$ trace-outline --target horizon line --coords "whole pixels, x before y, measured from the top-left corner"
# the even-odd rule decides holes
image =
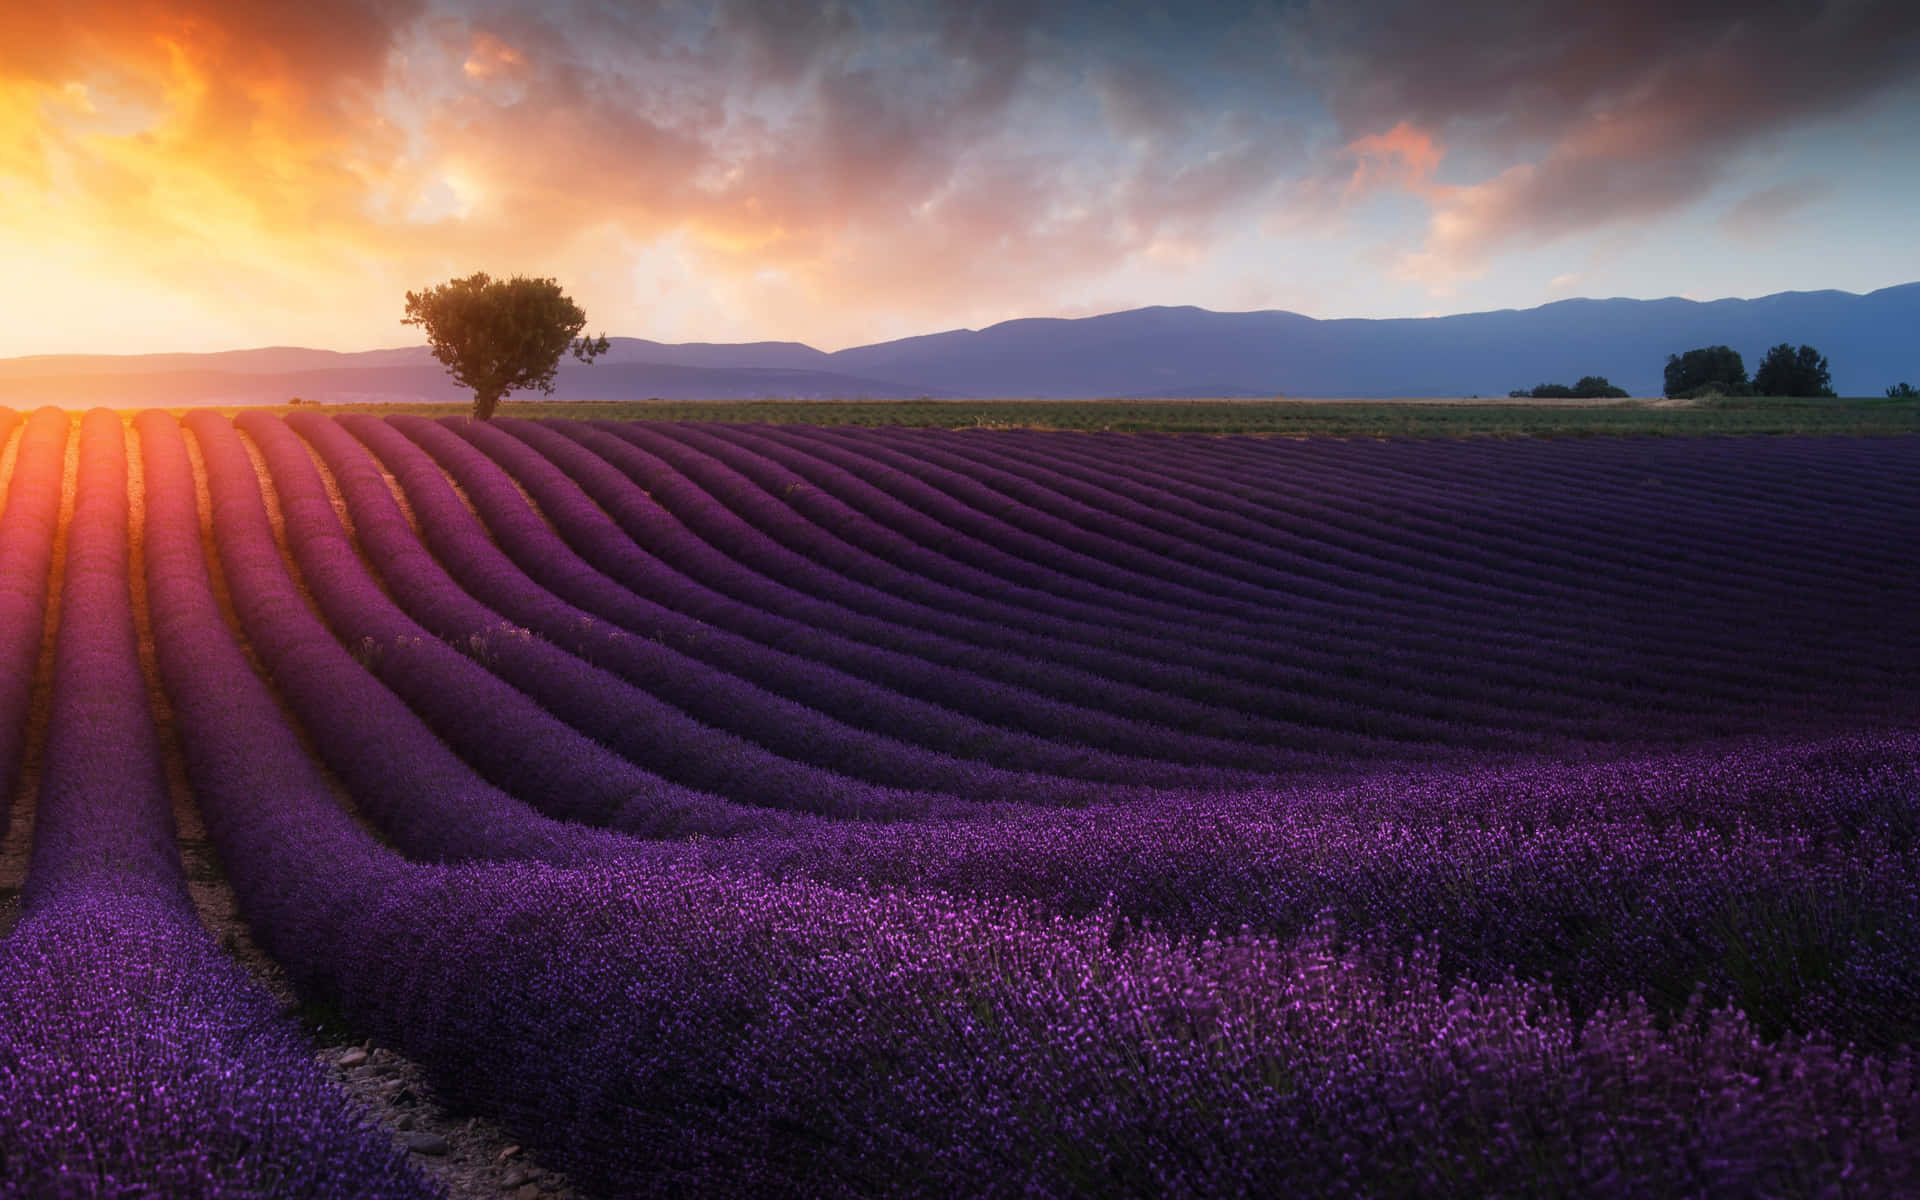
[[[834,350],[821,350],[805,342],[773,337],[739,341],[693,341],[665,342],[633,334],[602,334],[614,340],[646,342],[663,347],[713,346],[718,347],[795,346],[828,356],[847,351],[957,334],[981,333],[1008,325],[1032,321],[1081,322],[1157,310],[1188,310],[1223,316],[1281,315],[1318,323],[1426,321],[1533,311],[1571,303],[1634,303],[1649,304],[1677,301],[1688,304],[1755,303],[1780,297],[1828,294],[1860,298],[1920,285],[1918,279],[1857,293],[1835,288],[1790,289],[1750,297],[1726,296],[1703,300],[1681,295],[1650,297],[1614,296],[1568,296],[1528,306],[1394,317],[1316,317],[1288,309],[1210,309],[1196,304],[1149,304],[1077,316],[1035,315],[1009,318],[979,327],[963,326],[844,346]],[[66,351],[0,356],[0,364],[65,359],[143,359],[174,356],[200,357],[281,351],[300,351],[348,356],[428,348],[426,341],[346,350],[323,346],[284,343],[205,350],[159,350],[125,353]]]

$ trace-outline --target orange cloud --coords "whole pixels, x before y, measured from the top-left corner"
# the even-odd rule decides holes
[[[1702,194],[1743,140],[1842,109],[1910,76],[1917,10],[1892,0],[1774,8],[1733,21],[1723,0],[1632,6],[1349,0],[1224,21],[1211,5],[1144,38],[1124,5],[1103,16],[1007,0],[936,0],[901,6],[722,0],[710,5],[610,5],[591,0],[63,0],[0,4],[0,258],[48,283],[0,293],[0,355],[99,336],[87,322],[157,339],[197,326],[225,344],[294,340],[346,348],[411,339],[397,321],[403,291],[477,269],[559,275],[600,325],[637,333],[670,316],[684,333],[775,333],[843,344],[890,324],[998,316],[1101,288],[1129,269],[1191,270],[1270,207],[1269,231],[1367,219],[1356,198],[1399,189],[1432,207],[1421,243],[1397,270],[1438,286],[1470,274],[1503,248],[1666,212]],[[1794,195],[1767,192],[1727,214],[1742,229],[1790,208]],[[1321,111],[1336,127],[1326,152],[1304,122]],[[1478,182],[1440,184],[1476,162],[1490,163]]]
[[[484,22],[446,0],[364,0],[300,6],[243,0],[73,1],[32,22],[0,12],[0,253],[58,282],[60,305],[0,294],[0,354],[101,347],[72,314],[108,314],[127,337],[174,338],[197,321],[223,344],[290,340],[346,348],[412,339],[397,323],[403,291],[477,269],[559,275],[600,325],[640,333],[652,314],[690,309],[741,335],[770,330],[841,344],[895,322],[1006,314],[1070,281],[1099,277],[1131,259],[1203,256],[1223,216],[1261,194],[1298,153],[1304,135],[1249,110],[1238,125],[1214,108],[1186,127],[1177,91],[1138,95],[1148,77],[1111,79],[1106,100],[1138,116],[1154,105],[1189,137],[1161,152],[1099,159],[1099,151],[1025,146],[1017,105],[1071,84],[1070,73],[1030,76],[1027,8],[937,4],[865,24],[853,8],[728,0],[689,25],[666,7],[490,5]]]
[[[0,214],[8,228],[76,264],[116,262],[127,293],[149,295],[156,287],[204,291],[209,308],[244,310],[289,276],[339,257],[315,243],[352,227],[366,177],[391,155],[391,142],[373,103],[386,66],[391,28],[380,19],[409,20],[413,5],[267,5],[206,0],[154,5],[119,5],[75,0],[39,8],[39,19],[17,31],[0,66]]]
[[[1344,194],[1350,199],[1371,190],[1387,187],[1397,187],[1423,195],[1438,195],[1442,189],[1430,182],[1444,155],[1444,149],[1431,133],[1402,120],[1385,133],[1368,135],[1348,142],[1341,154],[1356,161]]]
[[[668,285],[715,316],[844,343],[854,320],[1008,310],[1010,295],[1102,274],[1130,256],[1206,246],[1214,220],[1263,188],[1300,138],[1257,126],[1181,164],[1162,156],[1077,170],[1027,150],[1008,114],[1027,83],[1023,9],[1012,5],[991,19],[959,6],[891,16],[882,34],[845,9],[730,0],[682,33],[664,8],[581,11],[493,7],[485,24],[421,0],[296,6],[228,0],[135,4],[74,0],[40,22],[0,14],[0,250],[62,280],[63,312],[111,312],[122,329],[177,329],[198,319],[229,341],[292,340],[346,347],[406,340],[396,301],[405,289],[476,269],[560,275],[599,322],[631,331]],[[19,294],[0,298],[0,355],[47,349],[9,329],[92,337]]]
[[[0,238],[16,263],[24,249],[67,289],[91,288],[93,307],[132,337],[148,328],[150,314],[198,313],[201,327],[235,340],[266,338],[352,345],[400,342],[397,296],[439,275],[512,260],[533,269],[520,245],[566,240],[532,224],[491,254],[501,218],[486,202],[491,189],[459,159],[458,148],[424,144],[404,124],[409,97],[397,104],[392,85],[431,63],[405,61],[422,7],[415,2],[298,6],[232,2],[114,5],[82,2],[49,8],[50,19],[30,29],[43,53],[24,57],[9,43],[0,70]],[[0,328],[96,338],[97,332],[60,324],[19,293],[0,297]],[[458,48],[426,45],[455,74],[477,48],[504,71],[519,53],[502,40],[461,36]],[[10,342],[0,353],[42,349]],[[461,218],[485,210],[493,224]],[[178,328],[172,317],[151,327]]]
[[[519,75],[527,66],[527,61],[520,51],[492,33],[482,31],[474,35],[471,50],[462,65],[463,73],[470,78],[483,80]]]
[[[1702,196],[1711,188],[1723,150],[1704,154],[1699,147],[1714,144],[1714,132],[1732,118],[1729,108],[1709,92],[1688,103],[1673,93],[1653,93],[1634,105],[1595,114],[1574,127],[1538,161],[1517,163],[1476,184],[1445,189],[1429,197],[1434,206],[1422,245],[1401,258],[1395,273],[1444,294],[1458,281],[1479,277],[1492,253],[1511,245],[1539,245],[1592,229],[1659,216]]]

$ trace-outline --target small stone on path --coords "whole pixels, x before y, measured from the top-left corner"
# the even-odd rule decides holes
[[[410,1151],[425,1155],[443,1155],[449,1152],[450,1146],[446,1138],[440,1134],[422,1131],[412,1131],[401,1134],[401,1141]]]
[[[339,1066],[346,1068],[358,1066],[366,1062],[369,1056],[367,1051],[359,1047],[353,1047],[344,1052],[337,1061]]]

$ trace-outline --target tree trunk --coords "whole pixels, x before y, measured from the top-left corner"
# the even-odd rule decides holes
[[[482,421],[489,420],[493,415],[504,393],[488,393],[476,392],[473,406],[472,415],[474,419]]]

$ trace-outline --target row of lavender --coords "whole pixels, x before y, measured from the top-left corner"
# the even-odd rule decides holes
[[[801,634],[766,622],[768,611],[830,636],[828,645],[793,641],[807,656],[847,655],[843,643],[894,648],[1023,690],[1013,723],[1037,728],[1036,696],[1240,742],[1239,762],[1258,744],[1373,757],[1479,745],[1565,747],[1568,739],[1648,739],[1780,726],[1783,682],[1814,710],[1899,711],[1920,639],[1911,608],[1896,602],[1915,582],[1916,520],[1900,452],[1863,450],[1856,486],[1828,496],[1784,473],[1771,504],[1740,492],[1718,496],[1713,476],[1689,492],[1672,483],[1650,504],[1637,475],[1621,473],[1558,537],[1600,529],[1567,582],[1540,565],[1490,581],[1479,533],[1459,539],[1451,566],[1414,572],[1398,558],[1376,559],[1370,573],[1325,564],[1353,550],[1322,538],[1270,560],[1274,586],[1258,591],[1194,561],[1210,531],[1188,522],[1166,556],[1140,549],[1156,532],[1151,511],[1132,522],[1032,485],[997,493],[925,459],[907,460],[886,448],[883,432],[616,427],[604,430],[502,423],[517,439],[485,426],[461,429],[535,496],[576,551],[635,590],[768,642]],[[911,465],[886,482],[933,514],[915,523],[895,504],[859,521],[830,511],[823,471],[806,480],[760,469],[753,480],[672,440],[747,441],[854,442],[868,463]],[[1102,602],[1076,619],[993,601],[1020,564],[1039,574],[1023,600],[1089,593]],[[1555,492],[1559,463],[1457,487],[1494,492],[1493,507]],[[635,566],[631,550],[581,510],[582,492],[655,560]],[[1206,611],[1207,594],[1238,588],[1259,620]],[[972,589],[940,596],[928,581],[941,563]],[[967,527],[998,540],[978,543],[980,565],[961,562]],[[1635,561],[1680,534],[1663,570]],[[1125,442],[1101,452],[1109,476],[1127,469]],[[1267,511],[1277,537],[1298,521],[1280,504]],[[1389,494],[1387,501],[1417,515],[1431,500]],[[751,616],[715,605],[704,589],[752,606]],[[1058,460],[1089,439],[1063,437],[1047,449]],[[954,705],[980,700],[930,691],[922,679],[915,690]],[[1048,736],[1089,739],[1090,732],[1047,724]],[[932,478],[972,502],[907,481]],[[871,673],[870,665],[841,656],[843,670]],[[1382,501],[1348,482],[1345,497]],[[1264,551],[1243,538],[1248,562]]]
[[[465,487],[500,546],[492,547],[406,441],[370,418],[351,424],[405,481],[429,542],[456,578],[431,581],[438,594],[476,598],[458,613],[420,592],[400,558],[422,556],[360,451],[331,422],[311,416],[299,425],[346,483],[359,522],[385,539],[374,553],[412,593],[395,598],[440,637],[482,646],[506,679],[546,678],[541,704],[616,747],[635,722],[586,702],[542,665],[546,648],[508,645],[515,629],[528,630],[616,674],[646,694],[618,693],[635,720],[652,697],[674,711],[647,714],[663,732],[681,713],[775,754],[882,785],[989,799],[1032,797],[1032,773],[1163,787],[1244,786],[1233,772],[1285,772],[1341,760],[1443,756],[1466,747],[1552,747],[1780,726],[1782,707],[1898,711],[1913,656],[1913,619],[1886,599],[1914,581],[1912,509],[1820,525],[1805,567],[1781,577],[1765,567],[1786,532],[1765,511],[1746,517],[1748,579],[1730,565],[1716,525],[1698,537],[1715,585],[1677,569],[1661,602],[1611,585],[1659,575],[1595,552],[1585,591],[1548,579],[1545,596],[1475,581],[1470,566],[1439,574],[1390,613],[1351,590],[1340,622],[1370,621],[1358,634],[1294,615],[1278,633],[1227,620],[1129,615],[1148,577],[1106,591],[1040,561],[1045,547],[1015,562],[1054,576],[1042,599],[1093,588],[1106,624],[1045,614],[992,599],[1016,568],[995,576],[950,557],[964,513],[933,529],[894,514],[919,544],[871,518],[805,521],[799,511],[840,502],[763,471],[756,487],[715,459],[677,454],[684,476],[633,444],[652,432],[515,425],[461,429],[474,446],[427,422],[395,420]],[[681,783],[830,812],[927,811],[924,800],[863,798],[755,761],[749,748],[665,737],[707,767],[667,765]],[[398,635],[331,612],[337,629],[381,653]],[[1833,530],[1864,526],[1862,551],[1831,562]],[[1112,788],[1056,785],[1048,793],[1065,804],[1114,794]],[[1425,625],[1444,632],[1446,650],[1408,648],[1406,631]],[[629,744],[622,750],[648,766],[664,763],[665,749]],[[1272,589],[1259,595],[1271,617],[1299,597]],[[656,642],[636,652],[595,617]],[[559,537],[526,508],[514,485],[535,495]],[[286,435],[262,418],[250,427],[270,449]],[[944,609],[908,600],[915,586],[946,595]],[[317,498],[318,482],[294,477],[283,485]],[[972,592],[929,582],[944,568]],[[1468,612],[1445,589],[1472,585]],[[680,428],[680,438],[719,440],[719,433]],[[904,567],[872,551],[890,545]],[[1531,634],[1542,610],[1555,624]],[[897,742],[949,756],[939,762]],[[1119,531],[1140,542],[1145,524]]]
[[[1683,1012],[1694,990],[1736,999],[1776,1030],[1838,1027],[1858,1040],[1901,1041],[1911,1027],[1915,902],[1908,812],[1910,747],[1875,741],[1798,756],[1763,752],[1620,769],[1599,787],[1542,774],[1392,786],[1248,797],[1239,802],[1177,800],[1083,817],[993,812],[972,823],[789,825],[784,837],[704,844],[702,863],[721,878],[772,876],[1003,899],[1078,916],[1112,946],[1117,922],[1139,917],[1192,930],[1225,922],[1254,925],[1290,941],[1328,912],[1366,952],[1356,963],[1416,962],[1439,978],[1559,973],[1582,1015],[1631,991],[1651,992],[1663,1013]],[[346,422],[400,479],[427,540],[470,593],[590,658],[588,611],[609,620],[659,590],[672,564],[713,558],[647,510],[634,493],[575,455],[563,474],[540,468],[565,457],[565,444],[547,440],[538,457],[480,427],[393,421],[453,473],[500,540],[483,572],[452,550],[447,525],[462,523],[473,546],[472,517],[427,499],[439,479],[385,422]],[[331,422],[305,417],[294,422],[340,481],[358,530],[373,518],[397,531],[365,464]],[[413,599],[436,569],[417,555],[410,566],[362,532],[396,599],[425,620],[445,608]],[[1897,1073],[1879,1108],[1889,1177],[1905,1169],[1899,1137],[1911,1130],[1911,1091]],[[258,416],[243,419],[283,486],[284,434]],[[1722,1164],[1730,1179],[1781,1168],[1782,1159],[1751,1145]],[[633,545],[614,534],[607,513],[631,536],[650,517],[660,552],[635,573]],[[477,649],[489,632],[484,610],[437,632]],[[539,610],[568,588],[610,607],[566,612],[559,623]],[[564,546],[517,495],[516,482],[534,492],[571,546]],[[516,551],[525,575],[562,581],[549,591],[520,580],[500,555]],[[566,489],[578,478],[602,484],[591,506]],[[1512,799],[1546,792],[1558,800],[1515,813]],[[776,557],[760,577],[785,583],[796,573]],[[1467,781],[1479,795],[1450,808],[1444,797]],[[628,573],[626,597],[591,569]],[[735,586],[755,597],[781,594],[750,579]],[[1154,1147],[1135,1130],[1117,1141],[1140,1152]],[[745,561],[755,543],[735,537],[733,563]],[[1744,787],[1757,774],[1775,785],[1761,797]],[[487,469],[486,456],[513,469],[513,481]],[[1672,804],[1676,787],[1696,793],[1683,808]],[[811,1095],[804,1111],[828,1111],[826,1100]],[[831,621],[814,628],[836,650]],[[826,1076],[829,1088],[844,1087],[845,1071]],[[513,426],[530,443],[538,427]],[[904,1169],[897,1146],[884,1160]],[[316,504],[312,485],[293,486]]]
[[[1519,452],[1507,475],[1426,481],[1425,490],[1403,490],[1389,472],[1341,479],[1344,446],[1320,444],[1294,468],[1235,470],[1216,453],[1203,456],[1215,479],[1211,490],[1180,483],[1127,439],[1051,438],[1022,465],[1019,447],[934,431],[777,431],[627,426],[620,435],[663,455],[681,441],[707,452],[671,451],[673,463],[746,512],[744,480],[770,492],[806,497],[808,485],[857,499],[857,488],[786,453],[787,474],[729,444],[844,444],[867,461],[903,468],[890,482],[905,496],[915,475],[926,481],[915,500],[941,520],[915,529],[926,544],[953,551],[939,531],[964,524],[1033,562],[1063,562],[1062,546],[1084,554],[1053,590],[1062,592],[1080,571],[1108,577],[1107,611],[1136,607],[1127,594],[1165,588],[1191,628],[1196,611],[1227,612],[1226,594],[1245,596],[1261,624],[1280,627],[1266,649],[1232,648],[1271,663],[1308,640],[1325,652],[1348,646],[1377,659],[1369,683],[1405,678],[1412,691],[1575,713],[1591,728],[1594,706],[1631,707],[1679,689],[1682,703],[1723,705],[1777,692],[1779,663],[1755,663],[1756,652],[1790,650],[1811,669],[1831,669],[1856,693],[1867,664],[1893,679],[1913,660],[1914,618],[1890,601],[1912,585],[1916,524],[1909,456],[1896,447],[1852,446],[1844,486],[1811,487],[1786,464],[1767,495],[1751,494],[1737,445],[1693,447],[1692,482],[1630,467],[1607,478],[1605,456],[1633,448],[1612,442],[1583,458],[1568,449],[1545,463]],[[1513,532],[1466,525],[1477,508],[1501,514],[1521,504],[1561,512],[1561,527]],[[1400,528],[1444,503],[1455,532],[1442,557]],[[1330,505],[1390,514],[1360,527],[1316,522],[1302,492]],[[1561,570],[1539,560],[1499,566],[1501,553],[1516,541],[1532,555],[1553,539],[1572,544]],[[1236,523],[1233,502],[1279,478],[1291,488]],[[875,503],[848,541],[875,546],[874,524],[915,528]],[[1475,692],[1433,687],[1435,675],[1457,675],[1462,656],[1476,663]],[[795,526],[777,536],[811,554],[819,535]],[[1583,491],[1562,478],[1569,467],[1601,480]],[[1367,707],[1392,710],[1400,701],[1363,692]],[[1579,654],[1582,670],[1563,669],[1564,654]],[[997,532],[980,518],[987,512],[1005,517]],[[1834,610],[1851,617],[1841,631],[1831,629]]]
[[[128,500],[124,427],[115,413],[97,412],[84,423],[78,449],[78,492],[68,521],[51,699],[30,866],[17,923],[0,948],[0,1193],[28,1197],[157,1195],[426,1197],[438,1193],[321,1075],[298,1031],[202,926],[188,895],[174,830],[159,744],[139,663],[128,568]],[[58,530],[69,424],[67,413],[37,412],[21,435],[0,535],[5,567],[0,603],[5,729],[0,765],[10,783],[17,775]]]
[[[585,565],[620,508],[576,504],[570,549],[505,484],[430,425],[405,429],[456,477],[535,589],[484,548],[462,506],[421,502],[436,478],[377,422],[353,429],[400,475],[424,531],[466,596],[415,550],[324,422],[302,428],[331,467],[393,601],[363,571],[282,427],[243,421],[271,466],[296,560],[358,662],[308,613],[281,565],[245,445],[218,416],[189,419],[212,492],[211,523],[236,612],[269,676],[394,850],[344,817],[218,614],[203,563],[185,445],[170,417],[141,418],[154,634],[202,806],[256,930],[305,988],[327,996],[588,1179],[618,1193],[779,1186],[817,1191],[1256,1190],[1273,1178],[1374,1192],[1460,1187],[1612,1189],[1637,1178],[1681,1190],[1812,1190],[1839,1177],[1890,1190],[1908,1178],[1914,1098],[1910,1064],[1861,1061],[1817,1043],[1762,1044],[1740,1017],[1693,1008],[1677,1023],[1617,999],[1659,972],[1738,981],[1742,949],[1777,923],[1768,902],[1824,920],[1897,915],[1873,989],[1797,980],[1771,994],[1789,1028],[1848,1023],[1907,988],[1898,951],[1911,946],[1911,747],[1896,739],[1618,768],[1599,786],[1536,769],[1409,786],[1296,787],[1221,800],[1144,798],[1110,785],[1127,808],[1064,813],[984,803],[1019,793],[863,784],[828,763],[786,778],[836,800],[799,802],[830,816],[939,817],[882,824],[767,812],[780,793],[700,792],[616,757],[534,707],[462,734],[514,696],[489,687],[475,661],[556,695],[597,682],[540,645],[475,602],[517,593],[551,640],[643,687],[645,650],[585,619],[592,601],[661,622],[673,611]],[[1600,968],[1581,984],[1611,1006],[1575,1016],[1545,988],[1498,981],[1501,946],[1531,975],[1552,923],[1586,917]],[[1001,735],[956,705],[926,706],[927,736],[866,742],[866,769],[961,773],[931,739]],[[864,700],[887,721],[873,675],[808,668],[763,642],[736,677]],[[1679,958],[1648,959],[1618,910],[1669,906],[1694,938]],[[967,665],[937,664],[956,695],[1018,706],[1034,696]],[[916,670],[912,654],[825,632],[813,646],[883,670]],[[1197,944],[1127,927],[1129,916],[1195,929],[1224,917],[1265,933]],[[671,625],[655,644],[750,648],[750,637]],[[1087,748],[1079,776],[1045,760],[1031,775],[1117,784],[1101,751]],[[523,458],[516,473],[552,517],[565,494]],[[1478,908],[1538,918],[1530,944],[1499,921],[1462,922]],[[749,833],[723,842],[639,842],[633,833]],[[480,782],[393,693],[506,788]],[[1807,887],[1769,893],[1769,878],[1797,863]],[[1460,933],[1435,949],[1417,940],[1433,918]],[[1206,768],[1164,750],[1139,769]],[[554,823],[521,802],[626,832]],[[1833,950],[1818,928],[1785,949]],[[1097,719],[1099,704],[1073,703],[1062,719]],[[1596,864],[1632,890],[1593,887]],[[1451,897],[1401,912],[1395,896]],[[1489,1125],[1487,1112],[1526,1114],[1529,1122]],[[1798,806],[1767,804],[1756,777]],[[1337,913],[1341,946],[1315,916]],[[1732,1082],[1703,1093],[1700,1071]],[[437,632],[470,656],[445,657]]]
[[[1328,828],[1292,829],[1292,854],[1281,854],[1275,838],[1256,846],[1244,833],[1247,812],[1240,814],[1240,859],[1261,866],[1234,879],[1191,877],[1195,862],[1218,863],[1219,844],[1195,854],[1168,830],[1218,827],[1193,821],[1206,807],[1141,822],[1147,837],[1103,823],[1100,871],[1088,873],[1085,828],[1073,832],[1038,856],[1015,851],[1021,841],[998,823],[983,835],[913,829],[889,842],[845,828],[783,844],[775,855],[759,845],[726,852],[738,867],[819,872],[822,859],[840,879],[938,877],[944,886],[1056,902],[1074,895],[1061,879],[1110,881],[1131,894],[1131,914],[1195,921],[1194,896],[1209,916],[1297,930],[1313,901],[1337,909],[1357,927],[1446,928],[1454,965],[1487,973],[1505,964],[1537,972],[1558,967],[1574,993],[1590,998],[1657,981],[1704,983],[1788,1027],[1808,1027],[1810,1013],[1856,1033],[1891,1036],[1904,1026],[1883,1021],[1910,993],[1910,974],[1901,968],[1913,939],[1884,918],[1911,913],[1908,864],[1886,856],[1841,857],[1847,871],[1809,860],[1795,867],[1795,845],[1778,837],[1725,851],[1710,837],[1646,838],[1644,828],[1587,826],[1562,839],[1527,838],[1516,853],[1510,838],[1466,839],[1451,853],[1362,824],[1340,840]],[[1461,889],[1403,888],[1435,874],[1448,880],[1481,879],[1468,901],[1445,912],[1412,912],[1413,922],[1379,922],[1380,899],[1408,890],[1415,895],[1461,895]],[[1851,926],[1879,931],[1835,979],[1769,972],[1768,964],[1824,954]],[[1288,870],[1309,838],[1317,847],[1344,842],[1344,858],[1367,857],[1374,872],[1323,872],[1317,880]],[[338,470],[349,461],[337,445],[327,453],[326,423],[308,419],[302,427]],[[940,857],[933,847],[970,847],[956,873],[919,870]],[[1812,917],[1785,928],[1769,919],[1783,901]],[[1668,914],[1665,928],[1632,918],[1638,899]],[[1616,887],[1594,887],[1594,862],[1610,860]],[[360,434],[378,446],[379,422],[362,422]],[[398,467],[401,454],[389,433],[385,456]],[[1188,872],[1167,873],[1168,848]],[[412,431],[425,442],[435,433],[422,423]],[[522,478],[538,478],[521,457]],[[462,482],[477,484],[470,462]],[[1347,904],[1326,904],[1336,890]],[[1168,912],[1171,899],[1186,912]]]
[[[347,422],[399,477],[426,537],[421,545],[366,452],[334,421],[295,418],[344,491],[361,541],[393,595],[384,596],[332,513],[314,465],[281,422],[255,414],[241,419],[264,449],[286,507],[295,553],[338,634],[363,648],[374,669],[483,769],[489,750],[524,776],[529,763],[577,762],[583,768],[542,788],[494,770],[495,782],[561,816],[610,777],[597,746],[529,745],[542,720],[564,739],[567,729],[439,643],[461,646],[574,729],[677,782],[751,805],[873,817],[963,813],[941,798],[1069,804],[1122,799],[1147,787],[1246,788],[1249,775],[1147,755],[1209,760],[1222,742],[1140,721],[1139,710],[1171,696],[1091,676],[1070,680],[1085,698],[1132,705],[1133,718],[1106,718],[1098,709],[995,683],[986,672],[1006,658],[989,649],[955,670],[835,634],[831,621],[849,610],[815,605],[811,627],[789,620],[754,623],[759,610],[678,574],[668,565],[720,557],[682,527],[654,539],[669,559],[646,560],[606,513],[664,529],[672,523],[636,485],[610,477],[620,444],[602,445],[606,460],[534,426],[509,426],[546,449],[596,489],[605,511],[528,445],[481,425],[461,431],[518,474],[512,478],[451,431],[419,420],[397,422],[457,477],[499,541],[496,545],[415,446],[386,423],[364,418]],[[1862,572],[1878,587],[1914,568],[1903,547],[1914,544],[1911,517],[1876,530],[1880,560],[1823,578],[1831,605]],[[1848,628],[1893,644],[1913,618],[1902,605],[1879,605],[1856,613]],[[709,571],[750,596],[785,598],[772,573],[791,564],[775,558],[768,573]],[[1675,607],[1675,620],[1641,623],[1692,637],[1712,615]],[[1672,684],[1630,692],[1676,726]],[[1696,651],[1690,693],[1715,692],[1711,647]],[[1061,744],[1073,737],[1128,736],[1131,755]],[[1239,742],[1238,748],[1273,772],[1301,761]],[[558,535],[522,499],[515,482],[535,486]],[[1742,599],[1771,613],[1808,588],[1796,578],[1780,606],[1749,593]],[[966,713],[984,694],[1002,726]],[[452,698],[436,679],[480,678]],[[726,620],[762,636],[760,642],[699,619]],[[1374,757],[1395,757],[1406,744],[1374,742]],[[617,827],[645,828],[631,803]],[[1898,665],[1899,653],[1878,652],[1875,669]],[[1262,718],[1238,713],[1242,736]],[[1364,748],[1337,742],[1350,762]],[[671,499],[672,485],[654,481],[654,493]],[[736,523],[731,541],[753,552]],[[1059,741],[1020,732],[1039,725]],[[627,795],[648,781],[623,780]]]

